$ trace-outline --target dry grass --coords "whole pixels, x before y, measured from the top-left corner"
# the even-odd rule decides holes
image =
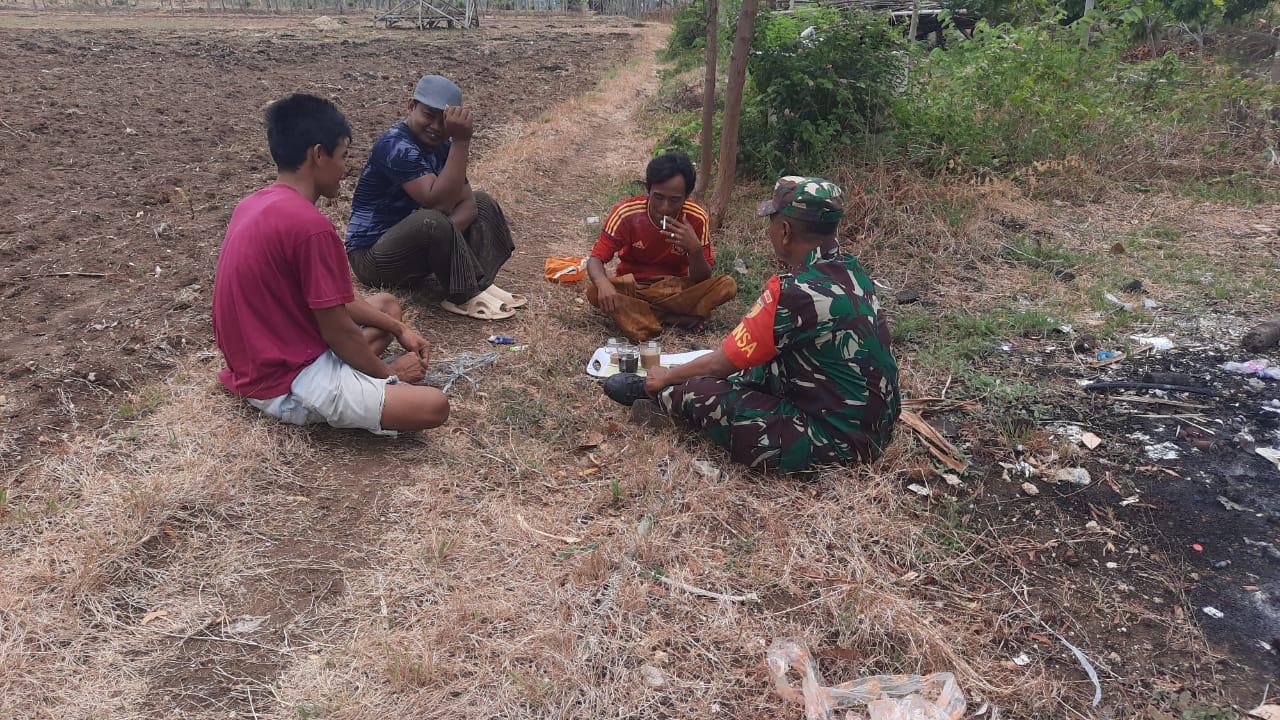
[[[905,429],[887,455],[871,467],[830,469],[801,481],[724,466],[721,452],[690,434],[631,427],[582,372],[582,363],[607,332],[567,291],[529,280],[544,255],[581,253],[583,240],[557,221],[589,214],[593,177],[635,175],[645,153],[629,115],[656,86],[647,61],[628,66],[599,91],[554,112],[552,121],[507,131],[513,143],[492,152],[475,174],[502,187],[534,255],[512,262],[537,301],[504,329],[531,346],[483,371],[478,390],[458,389],[451,424],[436,432],[384,442],[326,430],[281,427],[241,408],[210,383],[215,360],[187,360],[152,413],[87,436],[16,486],[0,524],[0,544],[8,549],[0,591],[0,717],[331,717],[800,717],[771,692],[762,657],[773,637],[801,637],[819,650],[830,682],[878,673],[952,671],[976,707],[987,702],[1016,717],[1063,716],[1091,691],[1061,647],[1055,667],[1009,663],[1044,614],[1067,634],[1077,625],[1064,608],[1072,595],[1025,570],[1018,556],[1027,549],[972,523],[972,505],[919,500],[902,487],[933,473],[924,453]],[[954,216],[907,175],[886,170],[868,179],[836,178],[850,187],[874,183],[877,198],[850,215],[860,256],[894,287],[933,283],[954,307],[979,306],[1031,277],[1024,268],[1002,281],[978,269],[1000,253],[999,218],[1013,215],[1053,235],[1066,227],[1007,186],[957,187],[947,201],[990,210]],[[660,583],[660,574],[715,593],[760,595],[758,603],[715,602]],[[944,380],[906,368],[905,386],[917,395],[940,387]],[[745,213],[731,219],[725,234],[741,240],[759,232]],[[1106,247],[1105,231],[1079,241],[1086,251]],[[641,681],[646,664],[662,672],[657,687]],[[709,479],[694,462],[719,464],[722,476]]]

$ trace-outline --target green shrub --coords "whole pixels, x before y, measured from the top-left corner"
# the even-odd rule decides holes
[[[884,17],[863,13],[842,14],[834,9],[822,8],[788,14],[765,12],[757,21],[752,57],[748,61],[750,84],[744,102],[739,154],[745,165],[769,175],[792,171],[810,173],[826,166],[836,148],[848,148],[883,129],[893,107],[892,87],[903,70],[903,55],[894,52],[902,42]]]
[[[1178,69],[1176,57],[1139,66],[1119,63],[1119,45],[1100,38],[1088,46],[1081,45],[1084,23],[1065,27],[1051,20],[1028,27],[990,26],[980,20],[971,40],[932,50],[916,63],[915,72],[900,103],[899,137],[908,150],[908,157],[928,167],[1002,168],[1077,154],[1095,154],[1103,148],[1120,144]]]
[[[677,9],[674,14],[674,29],[668,37],[667,56],[670,60],[683,55],[704,51],[706,45],[707,9],[705,0],[695,0],[695,2]]]

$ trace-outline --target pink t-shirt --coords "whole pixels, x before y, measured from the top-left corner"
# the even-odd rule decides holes
[[[347,304],[355,299],[343,244],[329,220],[293,188],[277,183],[243,199],[232,214],[216,270],[213,301],[213,322],[216,339],[228,366],[218,375],[225,386],[239,397],[267,399],[286,394],[298,373],[328,349],[312,311]]]

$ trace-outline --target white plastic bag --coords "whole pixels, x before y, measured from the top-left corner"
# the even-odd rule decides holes
[[[786,639],[776,639],[767,651],[767,664],[778,692],[783,698],[805,705],[805,720],[842,720],[842,716],[833,713],[837,710],[866,704],[869,715],[865,716],[851,711],[843,716],[844,720],[959,720],[965,712],[966,701],[952,673],[936,673],[928,675],[885,675],[868,677],[830,687],[824,686],[807,647],[802,642]],[[801,687],[796,689],[787,678],[790,669],[800,675]]]

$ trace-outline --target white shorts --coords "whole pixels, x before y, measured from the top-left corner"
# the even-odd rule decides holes
[[[383,430],[380,423],[385,399],[386,380],[371,377],[349,366],[330,349],[301,371],[291,384],[289,393],[269,399],[247,399],[248,403],[263,412],[287,423],[299,425],[325,423],[338,428],[357,428],[366,430],[376,435],[397,436],[396,430]]]

